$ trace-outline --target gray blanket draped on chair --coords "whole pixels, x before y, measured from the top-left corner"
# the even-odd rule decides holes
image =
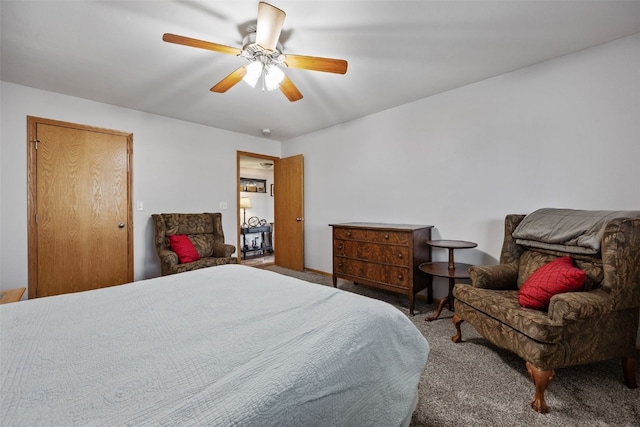
[[[516,240],[516,244],[531,247],[554,250],[578,254],[597,254],[600,250],[600,244],[607,222],[614,218],[631,217],[640,217],[640,211],[574,210],[570,209],[542,208],[527,215],[514,231],[512,235]]]

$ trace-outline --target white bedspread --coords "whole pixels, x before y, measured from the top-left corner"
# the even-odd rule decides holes
[[[38,299],[0,306],[0,418],[2,426],[67,425],[188,425],[233,426],[396,426],[407,420],[429,349],[427,341],[403,313],[386,303],[263,270],[237,265],[224,265],[87,292]]]

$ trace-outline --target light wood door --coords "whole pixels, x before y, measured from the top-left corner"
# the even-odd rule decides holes
[[[276,159],[274,167],[274,185],[275,189],[274,214],[275,220],[274,229],[275,257],[274,261],[276,265],[299,271],[304,270],[304,163],[302,154],[286,158]]]
[[[131,185],[130,164],[132,136],[127,133],[29,117],[30,184],[29,189],[29,298],[47,296],[93,289],[126,283],[133,280]]]

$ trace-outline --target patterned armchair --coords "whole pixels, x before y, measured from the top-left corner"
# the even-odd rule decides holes
[[[518,224],[524,219],[525,215],[507,215],[505,223],[505,236],[499,265],[487,266],[475,266],[470,269],[471,285],[457,283],[453,289],[455,314],[453,318],[456,334],[451,338],[455,343],[462,340],[460,325],[466,320],[491,343],[514,352],[526,361],[526,367],[535,387],[534,400],[530,403],[533,409],[541,413],[549,412],[544,397],[545,390],[555,375],[555,369],[621,357],[624,382],[630,388],[637,388],[635,343],[638,328],[640,299],[640,218],[616,218],[606,222],[599,252],[594,255],[571,255],[576,267],[586,272],[586,280],[580,291],[561,293],[553,296],[547,311],[524,308],[518,302],[519,288],[534,271],[551,260],[569,255],[565,252],[521,246],[512,235]]]
[[[161,261],[161,271],[163,276],[222,264],[237,264],[237,258],[231,256],[236,250],[235,245],[224,244],[224,236],[221,219],[221,213],[203,213],[199,214],[181,213],[170,213],[166,214],[152,214],[155,227],[155,245]],[[185,263],[179,263],[178,255],[171,249],[169,237],[173,235],[186,235],[195,247],[200,257],[197,261]]]

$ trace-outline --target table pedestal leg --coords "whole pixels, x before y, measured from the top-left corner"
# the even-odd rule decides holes
[[[449,291],[447,296],[440,301],[436,314],[432,317],[428,317],[424,320],[428,321],[432,321],[438,319],[440,315],[445,304],[447,305],[449,310],[453,312],[453,297],[452,293],[455,282],[455,278],[449,278]]]

